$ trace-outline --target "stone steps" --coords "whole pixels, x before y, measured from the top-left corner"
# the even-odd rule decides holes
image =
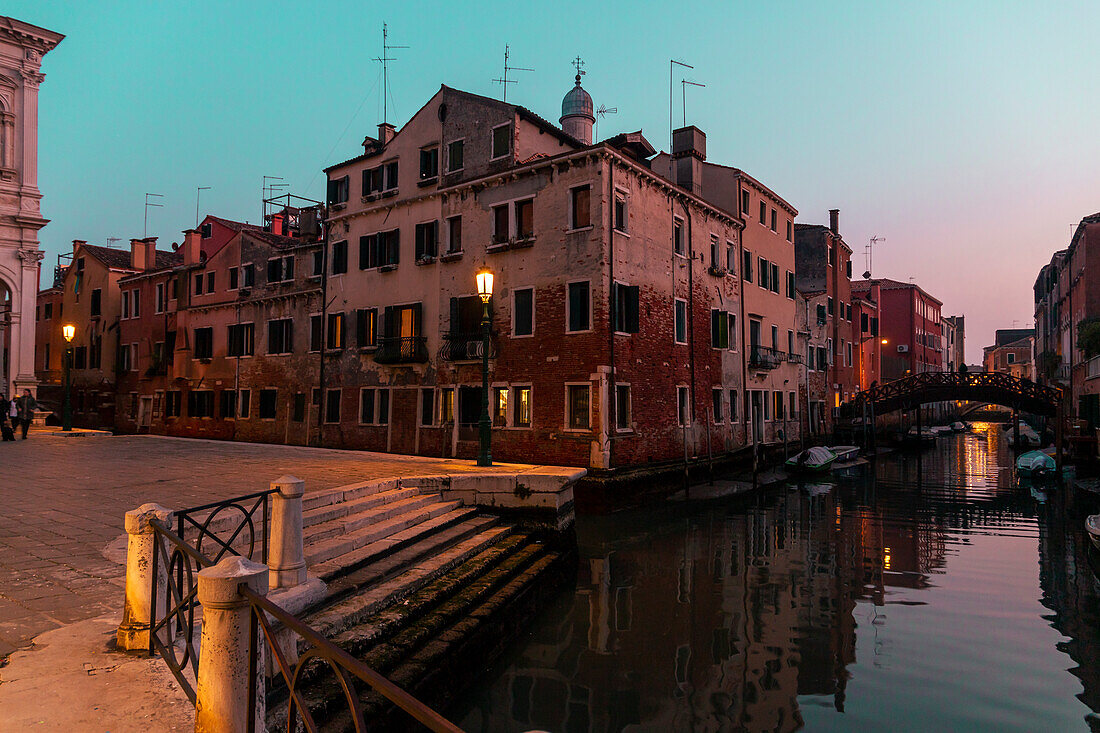
[[[328,538],[342,536],[389,518],[410,512],[441,500],[440,495],[421,494],[415,489],[404,489],[372,495],[349,503],[324,507],[309,519],[315,520],[309,525],[303,512],[303,539],[306,545],[315,545]],[[346,510],[344,515],[321,521],[315,521],[320,517],[341,509]],[[408,494],[400,497],[393,496],[398,494]]]
[[[418,488],[413,487],[378,492],[365,495],[354,499],[321,505],[303,511],[303,528],[309,529],[327,522],[349,516],[357,512],[404,499],[416,496],[421,493]]]
[[[458,521],[460,514],[463,518],[476,512],[476,509],[460,509],[461,501],[441,501],[437,500],[372,522],[363,523],[357,522],[357,528],[339,535],[316,541],[307,540],[305,548],[305,557],[307,565],[311,568],[319,564],[351,553],[367,545],[388,538],[392,535],[440,516],[453,512],[452,518]]]

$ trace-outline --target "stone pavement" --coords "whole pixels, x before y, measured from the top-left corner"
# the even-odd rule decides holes
[[[0,444],[0,623],[0,661],[44,631],[120,610],[123,603],[124,513],[149,501],[176,510],[266,489],[270,481],[286,473],[304,479],[307,492],[375,478],[494,470],[477,467],[473,462],[355,451],[145,436],[89,437],[76,438],[48,435],[40,430],[26,441]],[[498,464],[496,470],[517,470],[518,464]],[[109,544],[115,552],[104,554]]]

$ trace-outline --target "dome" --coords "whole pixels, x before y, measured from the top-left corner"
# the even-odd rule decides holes
[[[562,118],[573,116],[582,116],[594,120],[594,106],[591,96],[581,87],[580,76],[577,74],[575,87],[570,90],[565,96],[562,103]]]

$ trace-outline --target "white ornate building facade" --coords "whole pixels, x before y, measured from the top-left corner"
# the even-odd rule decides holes
[[[4,353],[0,354],[0,368],[4,372],[1,391],[34,389],[35,308],[42,254],[39,250],[38,231],[48,223],[41,213],[41,193],[37,184],[38,91],[44,77],[40,70],[42,56],[54,48],[65,36],[9,17],[0,16],[0,299],[4,300],[0,336]]]

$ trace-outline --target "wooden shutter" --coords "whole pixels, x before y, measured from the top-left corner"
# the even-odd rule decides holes
[[[628,333],[638,333],[640,329],[639,308],[639,286],[625,286],[625,331]]]
[[[387,264],[391,264],[395,265],[399,264],[400,238],[400,230],[394,230],[388,233],[387,240]]]
[[[460,333],[459,299],[455,297],[450,297],[449,324],[449,332],[452,334]]]
[[[422,336],[422,303],[417,302],[412,306],[413,316],[413,335],[417,337]]]
[[[392,306],[387,306],[384,310],[383,333],[384,337],[391,338],[399,335],[397,332],[397,324],[395,318],[395,308]]]

